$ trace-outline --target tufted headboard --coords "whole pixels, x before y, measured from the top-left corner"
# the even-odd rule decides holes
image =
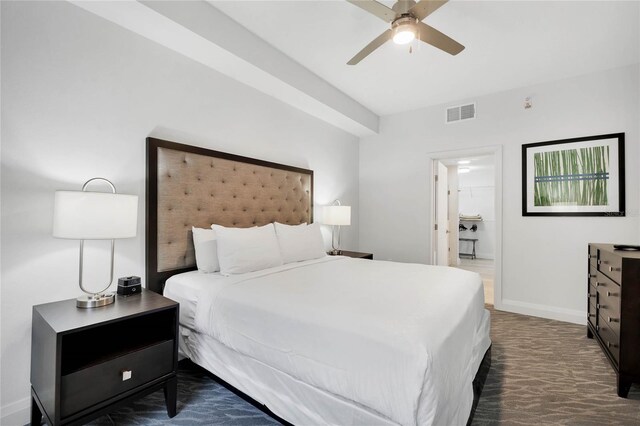
[[[196,269],[194,249],[192,239],[192,227],[208,228],[214,223],[231,227],[247,227],[264,225],[275,221],[288,224],[311,223],[313,218],[313,171],[309,170],[147,137],[146,218],[146,273],[147,289],[162,293],[165,281],[172,275]]]

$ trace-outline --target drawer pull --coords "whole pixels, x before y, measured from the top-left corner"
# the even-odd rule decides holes
[[[596,325],[596,331],[600,331],[600,326],[598,325]]]
[[[595,284],[596,287],[598,287],[602,284],[601,283],[596,281]]]
[[[617,348],[618,346],[617,344],[609,342],[607,342],[608,349],[609,348]]]
[[[590,317],[596,317],[596,314],[588,314],[588,317],[592,318]]]
[[[121,372],[122,376],[122,381],[124,381],[128,380],[132,378],[132,371],[130,370],[124,370]]]
[[[598,266],[599,265],[603,263],[603,261],[599,259],[597,262]],[[606,263],[605,261],[604,263]]]
[[[590,254],[588,254],[588,259],[591,259],[593,256]]]
[[[607,296],[610,297],[614,296],[618,296],[618,293],[614,293],[614,292],[607,291]]]
[[[610,322],[619,322],[619,319],[615,318],[607,317],[609,323]]]
[[[589,274],[589,278],[596,278],[596,274]]]
[[[611,266],[607,269],[609,269],[609,272],[619,271],[621,269],[617,267],[611,267]]]
[[[598,303],[597,305],[596,303],[596,308],[599,309],[604,308],[604,306]]]
[[[590,294],[589,297],[595,298],[598,296],[595,294]]]

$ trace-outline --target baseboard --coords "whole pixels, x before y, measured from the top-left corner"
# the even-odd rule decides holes
[[[6,405],[0,409],[1,416],[0,419],[0,424],[10,426],[19,426],[28,424],[30,421],[30,408],[31,398],[27,397],[17,401]]]
[[[477,259],[490,260],[495,260],[495,255],[490,253],[485,253],[478,252],[476,253],[476,257]]]
[[[497,309],[509,312],[532,316],[562,321],[582,325],[586,325],[586,311],[568,309],[524,302],[514,300],[502,299],[500,305]]]

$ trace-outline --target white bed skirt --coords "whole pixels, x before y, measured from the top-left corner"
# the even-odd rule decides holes
[[[211,337],[180,325],[180,340],[179,345],[181,356],[188,358],[232,386],[265,406],[279,417],[295,425],[367,425],[397,425],[397,423],[368,408],[309,385],[265,364],[231,349]],[[485,310],[482,321],[476,332],[471,370],[476,373],[490,344],[490,313]],[[472,389],[472,382],[467,385]]]

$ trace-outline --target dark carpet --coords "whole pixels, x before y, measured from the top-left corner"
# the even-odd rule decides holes
[[[95,426],[124,425],[218,425],[245,426],[280,425],[281,423],[273,419],[214,380],[205,370],[187,360],[179,363],[178,380],[178,392],[177,415],[171,419],[167,416],[163,390],[157,391],[110,414],[97,419],[89,424]]]
[[[616,396],[616,380],[613,370],[595,340],[586,339],[586,327],[550,320],[496,311],[492,309],[492,365],[473,420],[473,425],[640,425],[640,387],[633,385],[628,400]],[[215,381],[201,369],[188,362],[180,363],[178,413],[172,420],[166,416],[163,393],[159,391],[90,424],[95,426],[118,425],[273,425],[279,423]]]

